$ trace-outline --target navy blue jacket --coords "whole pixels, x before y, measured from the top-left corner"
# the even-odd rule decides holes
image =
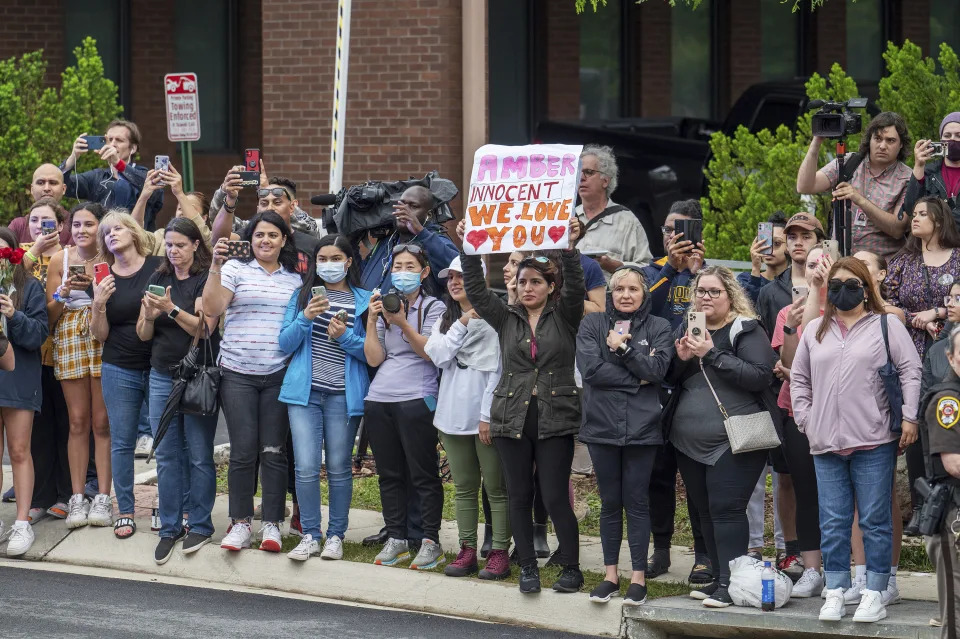
[[[73,170],[64,170],[64,162],[60,167],[63,172],[66,186],[66,196],[85,201],[98,202],[107,209],[120,207],[130,211],[134,208],[143,188],[147,172],[146,167],[128,163],[119,178],[115,178],[109,168],[97,168],[79,174]],[[159,189],[151,196],[147,203],[144,216],[144,228],[148,231],[154,231],[157,215],[163,205],[163,190]]]
[[[429,294],[437,296],[441,295],[445,289],[444,283],[437,277],[438,273],[448,267],[454,258],[459,255],[459,251],[440,225],[432,221],[428,221],[421,232],[412,238],[400,240],[396,233],[389,238],[380,240],[372,252],[360,263],[362,288],[369,290],[380,288],[384,294],[390,287],[390,268],[393,259],[392,250],[397,244],[408,242],[421,245],[426,252],[430,268],[426,289]]]
[[[0,371],[0,407],[24,409],[40,412],[42,403],[41,384],[41,356],[40,349],[47,337],[49,332],[45,293],[40,283],[31,277],[27,281],[22,293],[23,299],[22,310],[18,310],[7,321],[7,336],[15,353],[16,362],[14,370],[8,372]]]

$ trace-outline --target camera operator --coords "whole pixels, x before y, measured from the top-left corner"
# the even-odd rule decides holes
[[[915,202],[920,198],[926,196],[934,196],[947,201],[955,219],[960,226],[960,148],[960,112],[954,112],[947,115],[942,121],[939,128],[940,139],[944,148],[943,159],[932,160],[935,156],[932,141],[923,139],[918,140],[914,149],[914,161],[913,174],[908,185],[901,214],[909,214],[913,209]]]
[[[848,179],[840,179],[837,159],[833,160],[821,169],[816,171],[818,154],[824,138],[814,136],[798,172],[797,191],[801,194],[813,194],[831,190],[833,199],[852,202],[852,245],[850,253],[865,250],[889,258],[902,248],[908,223],[907,219],[898,219],[898,213],[902,207],[911,169],[903,163],[910,140],[905,121],[898,113],[882,112],[872,119],[863,133],[859,150],[862,160]]]
[[[429,218],[437,205],[436,197],[425,186],[412,186],[404,191],[399,201],[394,207],[396,230],[391,235],[388,228],[371,229],[352,240],[361,258],[361,280],[363,287],[370,291],[376,288],[387,289],[386,283],[393,260],[393,247],[404,244],[415,243],[423,247],[430,266],[429,275],[425,280],[425,287],[428,291],[437,292],[445,289],[436,274],[446,269],[459,252],[441,225]]]
[[[929,452],[928,465],[933,471],[933,484],[948,484],[951,493],[944,507],[945,512],[936,534],[925,536],[927,553],[936,566],[939,608],[942,625],[941,638],[956,637],[960,627],[960,621],[957,617],[957,594],[960,589],[960,573],[957,568],[960,561],[956,536],[953,532],[960,515],[960,432],[952,430],[960,416],[960,390],[960,329],[954,328],[951,332],[948,343],[947,356],[950,368],[942,382],[931,388],[921,401],[921,413],[929,438]]]
[[[105,146],[93,152],[109,165],[108,169],[100,168],[76,174],[75,169],[79,156],[88,152],[87,133],[81,134],[74,143],[71,155],[60,166],[66,186],[65,196],[83,200],[94,201],[109,209],[118,208],[132,210],[144,185],[148,168],[134,164],[133,158],[139,149],[141,136],[137,125],[131,121],[117,119],[108,124],[105,135]],[[153,196],[147,206],[144,218],[144,228],[151,232],[155,230],[157,215],[163,205],[162,191]]]
[[[62,171],[53,164],[46,163],[39,166],[34,172],[30,186],[31,196],[34,203],[43,198],[51,198],[59,204],[64,196],[66,188]],[[34,242],[29,223],[29,212],[23,216],[15,218],[9,223],[8,228],[15,233],[20,244]],[[59,243],[62,247],[72,243],[70,228],[64,224],[59,234]]]

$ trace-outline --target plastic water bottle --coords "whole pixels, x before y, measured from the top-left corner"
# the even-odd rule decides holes
[[[761,609],[764,611],[775,611],[775,574],[772,568],[770,561],[765,561],[761,575],[762,587],[762,602]]]
[[[151,531],[159,531],[161,527],[161,523],[159,513],[159,500],[158,495],[154,501],[152,506],[151,513]]]

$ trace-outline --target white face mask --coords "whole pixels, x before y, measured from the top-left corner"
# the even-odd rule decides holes
[[[338,283],[344,279],[347,274],[345,262],[318,262],[316,265],[316,274],[324,281],[333,284]]]

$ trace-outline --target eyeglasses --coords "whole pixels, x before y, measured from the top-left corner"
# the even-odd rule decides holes
[[[675,232],[675,228],[670,226],[661,226],[660,229],[663,236],[672,236]]]
[[[829,292],[835,293],[840,292],[841,288],[845,288],[849,291],[854,292],[862,289],[863,285],[858,279],[852,278],[846,280],[834,279],[829,280],[828,285]]]
[[[948,295],[943,298],[945,306],[960,306],[960,294],[953,295]]]
[[[697,287],[694,291],[694,295],[698,298],[703,298],[708,297],[712,299],[718,299],[724,291],[721,289],[706,289]]]
[[[589,178],[595,175],[603,173],[601,171],[592,169],[582,169],[581,172],[582,177]]]
[[[292,201],[293,198],[287,190],[281,187],[277,187],[273,188],[258,189],[258,198],[265,198],[271,195],[281,198],[285,196]]]
[[[403,252],[408,252],[412,254],[417,255],[421,254],[424,251],[420,245],[409,243],[405,244],[399,244],[395,246],[392,250],[392,255],[397,255]]]

